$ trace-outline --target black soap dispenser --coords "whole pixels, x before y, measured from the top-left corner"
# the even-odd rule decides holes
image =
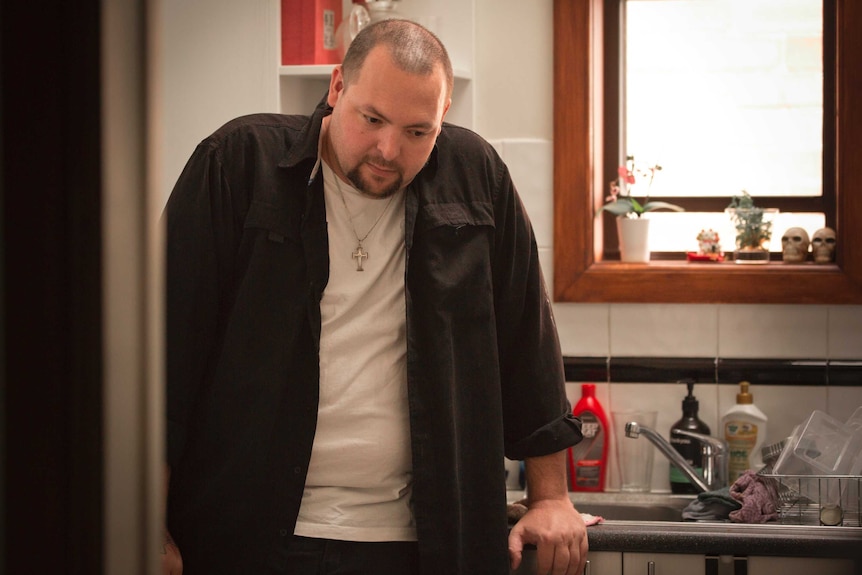
[[[694,381],[685,381],[688,391],[688,395],[682,400],[682,418],[671,426],[670,442],[686,461],[703,476],[702,461],[702,447],[701,442],[694,438],[673,434],[674,429],[689,431],[709,435],[710,431],[709,427],[698,418],[699,401],[693,395]],[[696,494],[697,490],[683,473],[671,463],[669,476],[671,489],[673,494]]]

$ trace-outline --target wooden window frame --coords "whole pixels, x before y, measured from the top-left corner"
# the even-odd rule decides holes
[[[834,108],[834,167],[827,177],[834,177],[836,213],[834,225],[838,238],[834,265],[772,263],[760,266],[743,266],[732,264],[697,264],[678,261],[652,261],[642,265],[603,260],[603,220],[599,212],[606,186],[602,168],[604,150],[603,77],[603,0],[554,0],[554,298],[561,302],[853,304],[862,304],[862,250],[849,249],[850,240],[862,238],[862,161],[852,161],[862,150],[862,75],[853,72],[862,68],[862,4],[856,0],[826,0],[834,3],[834,21],[823,25],[835,25],[835,92],[825,106]]]

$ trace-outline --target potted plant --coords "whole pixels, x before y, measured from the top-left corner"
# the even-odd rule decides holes
[[[769,259],[769,244],[772,234],[772,226],[775,216],[779,213],[777,208],[761,208],[756,206],[753,199],[747,191],[742,190],[742,195],[732,197],[731,201],[726,210],[730,217],[736,232],[736,248],[734,254],[734,260],[739,264],[768,263]]]
[[[644,167],[637,164],[633,155],[628,155],[626,159],[626,165],[618,167],[618,177],[610,183],[610,194],[601,210],[615,214],[622,262],[649,262],[648,240],[649,220],[643,217],[648,212],[659,210],[683,211],[682,207],[664,201],[650,201],[650,190],[656,173],[663,168],[657,164]],[[643,201],[638,201],[633,194],[634,188],[645,184],[646,188]]]

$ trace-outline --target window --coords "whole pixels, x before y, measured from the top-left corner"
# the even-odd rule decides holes
[[[862,254],[850,252],[842,238],[862,237],[862,197],[850,186],[862,176],[862,166],[853,164],[853,156],[862,146],[862,81],[852,72],[862,65],[857,28],[862,24],[862,5],[852,0],[824,0],[824,35],[823,146],[822,193],[770,198],[785,203],[777,206],[784,211],[823,212],[826,223],[838,231],[837,263],[830,265],[790,265],[777,262],[767,266],[736,266],[732,264],[689,264],[684,261],[653,261],[648,264],[625,264],[611,260],[606,249],[615,238],[599,211],[607,191],[609,169],[614,173],[620,154],[619,121],[606,102],[622,102],[614,82],[606,82],[604,62],[621,60],[614,52],[613,29],[605,26],[620,0],[555,0],[555,178],[555,260],[554,291],[557,301],[588,301],[756,303],[862,303]],[[687,201],[691,211],[720,212],[728,204],[728,195],[703,198],[682,196],[675,199],[669,191],[667,201]]]
[[[640,165],[662,165],[650,187],[643,181],[633,186],[640,197],[648,186],[651,196],[671,196],[674,203],[687,208],[686,213],[652,212],[651,249],[682,260],[686,250],[695,250],[698,230],[712,228],[720,232],[724,250],[731,250],[734,232],[724,210],[732,196],[748,190],[761,207],[779,208],[773,241],[791,226],[800,226],[812,233],[835,219],[832,211],[826,214],[834,187],[823,183],[823,87],[833,85],[833,69],[824,77],[822,0],[621,0],[605,12],[606,46],[612,41],[622,44],[621,59],[605,58],[605,82],[622,77],[621,103],[606,101],[605,111],[621,110],[622,153],[633,154]],[[714,211],[704,212],[704,202],[694,206],[688,198],[713,199]],[[781,241],[770,242],[774,259],[780,259]],[[604,172],[614,174],[613,157],[606,157]]]

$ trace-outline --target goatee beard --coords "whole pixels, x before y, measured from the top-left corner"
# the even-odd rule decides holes
[[[347,178],[353,186],[364,195],[378,199],[385,199],[397,193],[402,187],[403,181],[403,177],[399,174],[393,183],[379,192],[372,191],[373,187],[368,182],[359,172],[359,166],[345,174]]]

